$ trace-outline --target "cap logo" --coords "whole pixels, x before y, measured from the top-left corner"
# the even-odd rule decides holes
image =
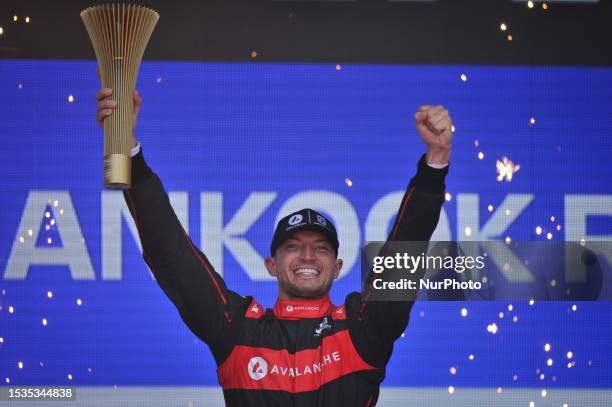
[[[298,224],[303,221],[303,216],[300,214],[294,214],[288,221],[289,225],[293,225],[291,226]]]
[[[318,222],[324,226],[328,225],[327,224],[327,223],[324,217],[320,215],[317,215],[317,218]]]

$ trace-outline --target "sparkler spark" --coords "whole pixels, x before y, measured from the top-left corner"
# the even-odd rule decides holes
[[[513,175],[520,170],[520,165],[516,164],[507,157],[503,156],[501,160],[497,160],[496,164],[496,168],[498,175],[497,180],[501,182],[505,179],[508,182],[512,181]]]

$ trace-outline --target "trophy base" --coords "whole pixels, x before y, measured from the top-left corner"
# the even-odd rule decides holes
[[[132,160],[129,155],[121,154],[109,154],[104,156],[104,187],[108,189],[119,190],[131,189],[131,164]]]

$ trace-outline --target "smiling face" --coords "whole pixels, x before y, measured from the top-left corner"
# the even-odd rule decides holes
[[[338,276],[342,266],[342,260],[338,259],[334,249],[328,240],[320,233],[308,231],[302,231],[294,234],[278,247],[273,257],[268,257],[265,262],[266,267],[270,275],[277,277],[279,288],[279,298],[285,300],[308,299],[320,298],[327,295],[334,281]]]

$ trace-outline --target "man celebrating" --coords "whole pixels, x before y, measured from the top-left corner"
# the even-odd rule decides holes
[[[134,138],[132,154],[132,187],[123,193],[139,232],[144,258],[159,285],[174,304],[188,327],[210,347],[216,361],[219,380],[228,406],[335,406],[374,406],[395,341],[407,327],[412,302],[368,302],[367,293],[350,293],[340,307],[330,303],[329,292],[342,267],[342,260],[337,258],[339,245],[335,227],[329,219],[312,209],[304,209],[281,218],[276,228],[264,266],[278,281],[278,298],[273,309],[265,309],[252,297],[244,297],[230,290],[202,252],[195,246],[182,227],[170,204],[160,179],[148,166],[139,143]],[[408,186],[389,237],[388,241],[428,241],[436,227],[444,197],[444,179],[447,173],[452,137],[450,116],[443,106],[421,106],[414,116],[416,128],[426,146],[426,154],[419,160],[417,173]],[[97,121],[101,125],[117,106],[110,89],[104,88],[97,93]],[[133,124],[135,128],[142,99],[135,91]]]

